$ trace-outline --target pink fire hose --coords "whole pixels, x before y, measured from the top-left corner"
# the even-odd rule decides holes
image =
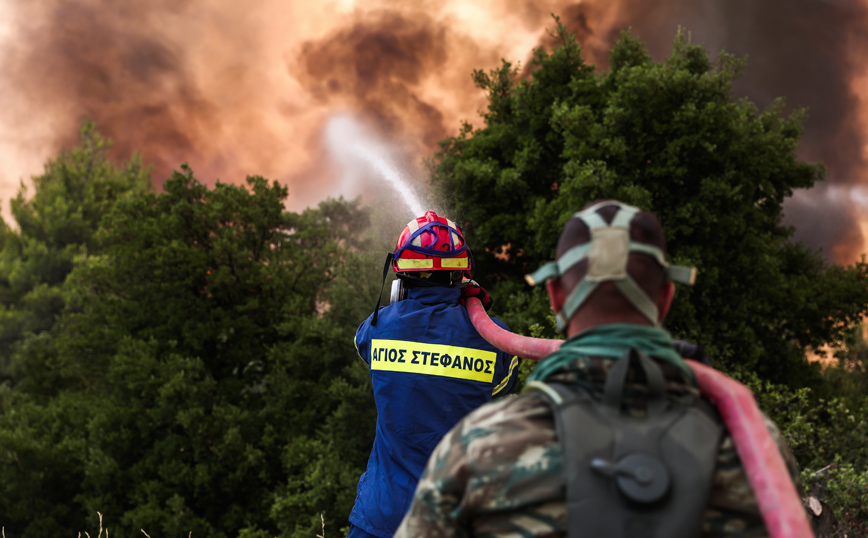
[[[715,404],[732,438],[758,502],[771,538],[813,538],[813,534],[799,496],[794,487],[783,459],[750,390],[746,386],[711,368],[693,361],[686,361],[696,375],[699,388],[703,395]],[[478,299],[472,297],[467,299],[466,304],[471,321],[479,333],[490,343],[497,348],[520,357],[536,361],[558,349],[564,341],[526,337],[504,330],[491,321]]]

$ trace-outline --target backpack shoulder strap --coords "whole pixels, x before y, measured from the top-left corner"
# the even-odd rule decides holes
[[[604,533],[605,527],[596,523],[600,515],[593,503],[588,503],[587,499],[593,496],[600,480],[599,476],[595,476],[588,463],[594,455],[614,443],[614,433],[612,428],[593,411],[594,402],[584,390],[559,383],[544,383],[537,380],[527,384],[527,389],[542,392],[552,410],[555,427],[561,450],[562,474],[565,478],[566,504],[568,532],[568,538],[578,538],[582,536],[608,536]]]

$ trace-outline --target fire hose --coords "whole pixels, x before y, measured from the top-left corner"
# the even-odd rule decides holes
[[[695,373],[701,393],[716,406],[736,448],[758,502],[761,512],[771,538],[810,538],[814,536],[799,496],[794,487],[783,459],[750,390],[746,386],[711,368],[692,361],[686,361]],[[466,305],[470,320],[481,336],[497,348],[526,359],[537,361],[558,349],[564,341],[521,336],[502,329],[491,321],[478,298],[467,298]]]

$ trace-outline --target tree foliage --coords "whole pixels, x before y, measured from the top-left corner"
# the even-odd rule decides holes
[[[166,182],[162,193],[138,192],[105,206],[88,248],[77,251],[74,267],[60,292],[64,307],[53,330],[35,336],[41,353],[29,354],[18,385],[0,390],[0,473],[4,478],[0,515],[10,536],[55,536],[80,530],[97,510],[114,536],[138,536],[142,527],[153,535],[244,536],[310,536],[321,527],[321,513],[333,530],[344,526],[354,498],[354,484],[363,470],[373,436],[374,409],[367,373],[352,344],[355,327],[368,314],[376,292],[376,266],[359,235],[369,219],[358,203],[332,199],[299,214],[284,211],[287,189],[258,177],[248,178],[246,187],[220,184],[209,190],[185,167]]]
[[[55,320],[63,308],[62,286],[80,256],[100,250],[94,235],[104,214],[118,199],[146,192],[150,187],[150,173],[137,154],[122,166],[116,166],[107,157],[112,143],[101,136],[92,122],[85,121],[80,128],[80,144],[69,150],[62,150],[59,156],[47,163],[43,174],[31,178],[29,187],[22,182],[18,195],[11,201],[11,211],[18,228],[13,230],[3,223],[0,256],[0,373],[5,377],[19,378],[23,372],[16,372],[15,357],[23,345],[29,354],[31,346],[40,346],[33,339],[52,328]]]
[[[445,140],[431,165],[431,181],[466,227],[469,243],[477,247],[475,276],[497,284],[497,294],[518,307],[504,314],[513,327],[526,331],[534,323],[544,323],[546,304],[542,292],[532,293],[520,285],[521,276],[553,258],[558,235],[569,216],[593,200],[614,198],[656,212],[667,234],[670,256],[676,263],[697,265],[701,274],[695,288],[680,288],[666,326],[677,336],[700,342],[720,364],[743,364],[765,378],[797,385],[815,376],[804,365],[804,349],[842,343],[847,326],[868,312],[868,266],[863,262],[847,268],[826,263],[819,254],[791,241],[791,230],[781,224],[783,202],[797,188],[808,188],[823,177],[823,166],[799,162],[795,155],[805,111],[785,115],[783,99],[761,112],[749,101],[732,97],[732,85],[744,62],[723,52],[713,62],[706,51],[679,32],[669,58],[654,63],[640,42],[625,31],[610,52],[609,71],[599,72],[585,62],[573,36],[558,23],[554,50],[536,50],[526,79],[509,62],[490,72],[475,71],[474,80],[490,97],[484,127],[475,130],[467,123],[458,136]]]
[[[837,527],[835,536],[864,536],[868,529],[868,456],[864,449],[868,441],[868,401],[865,396],[868,380],[863,371],[854,371],[844,362],[839,366],[830,366],[825,374],[834,379],[845,379],[850,386],[831,397],[820,397],[807,387],[796,389],[760,380],[755,373],[738,368],[732,374],[751,388],[759,405],[779,426],[801,467],[801,492],[804,497],[812,495],[827,503],[836,515]],[[865,343],[862,339],[857,342],[850,341],[864,353]]]

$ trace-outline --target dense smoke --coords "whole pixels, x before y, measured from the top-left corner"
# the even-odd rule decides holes
[[[397,8],[353,12],[343,25],[338,25],[321,38],[302,41],[293,51],[293,56],[287,63],[288,72],[306,91],[316,105],[341,113],[348,111],[376,128],[378,136],[391,141],[390,160],[403,160],[403,168],[416,178],[420,176],[419,158],[428,155],[437,147],[437,142],[455,132],[462,115],[469,119],[476,115],[473,110],[484,107],[484,95],[474,88],[470,74],[479,64],[494,65],[498,61],[495,54],[481,50],[472,39],[449,25],[448,21],[424,12],[405,13]],[[336,127],[348,123],[329,121],[325,139],[332,144],[329,153],[333,154]],[[296,179],[301,180],[323,174],[324,166],[315,166]],[[372,177],[363,177],[358,183],[367,195],[373,188]],[[336,185],[342,193],[353,192],[346,180]],[[421,195],[425,194],[424,184],[417,179],[413,185]],[[416,156],[416,162],[408,162],[408,156]],[[428,199],[428,207],[437,206]],[[404,196],[394,190],[393,195]]]
[[[466,0],[437,3],[336,0],[308,6],[273,0],[258,1],[255,9],[230,0],[145,1],[61,0],[34,3],[18,0],[0,8],[1,63],[8,84],[0,88],[0,100],[6,112],[0,126],[0,154],[8,165],[0,177],[0,196],[8,200],[21,177],[39,172],[38,163],[75,142],[76,126],[87,116],[115,141],[119,158],[139,148],[160,182],[182,163],[188,161],[202,180],[240,182],[246,174],[260,174],[288,183],[294,210],[331,195],[354,196],[364,191],[341,183],[322,143],[326,122],[337,113],[352,113],[390,140],[415,177],[420,178],[419,162],[435,150],[437,141],[456,132],[463,119],[479,124],[477,111],[485,107],[485,95],[471,84],[471,70],[496,68],[501,58],[526,65],[532,47],[548,44],[553,12],[578,36],[590,61],[605,69],[606,52],[622,29],[631,27],[658,61],[667,55],[678,26],[690,30],[692,41],[748,57],[748,66],[735,91],[764,107],[778,96],[787,96],[789,106],[810,108],[799,156],[827,164],[828,184],[796,196],[786,207],[788,221],[797,225],[797,237],[835,260],[851,262],[864,247],[854,187],[866,183],[868,19],[866,0],[748,0],[668,1],[588,0],[583,2]]]
[[[140,148],[162,176],[183,161],[199,159],[213,148],[209,135],[220,128],[219,109],[197,83],[185,52],[163,36],[156,16],[160,11],[134,2],[124,4],[122,9],[110,9],[96,2],[75,3],[59,3],[47,9],[29,8],[27,18],[36,22],[22,27],[14,50],[10,51],[5,63],[6,71],[35,115],[47,118],[55,124],[57,142],[67,145],[74,143],[77,124],[84,117],[95,119],[104,132],[116,140],[118,154],[126,155]]]
[[[303,42],[293,70],[301,83],[317,101],[358,110],[393,136],[407,130],[418,131],[419,139],[430,147],[447,135],[447,128],[436,102],[426,102],[421,96],[421,90],[428,80],[437,76],[450,61],[447,46],[450,40],[445,27],[437,25],[424,14],[416,18],[407,18],[395,12],[385,11],[340,28],[324,40]]]
[[[137,148],[155,169],[155,180],[160,182],[186,161],[206,180],[241,181],[246,174],[282,175],[305,159],[288,157],[313,138],[306,133],[297,133],[285,123],[286,116],[309,122],[302,99],[292,100],[292,88],[287,86],[281,57],[285,48],[274,36],[291,28],[284,13],[279,21],[257,16],[233,2],[176,2],[81,0],[31,3],[19,2],[15,9],[15,24],[1,59],[9,85],[1,94],[5,105],[19,114],[14,120],[16,140],[39,140],[44,147],[42,159],[52,156],[59,147],[75,144],[77,127],[84,118],[94,119],[102,132],[115,140],[115,155],[125,157]],[[8,134],[6,153],[18,151]],[[19,178],[4,177],[6,185]]]
[[[859,222],[865,219],[865,208],[856,203],[851,187],[868,183],[868,136],[863,107],[868,106],[868,67],[868,4],[861,0],[824,1],[820,0],[737,0],[633,2],[623,0],[575,4],[564,11],[564,23],[578,35],[585,35],[587,52],[599,64],[605,63],[605,54],[621,29],[630,27],[645,42],[654,58],[660,60],[670,52],[672,39],[679,27],[687,29],[693,41],[704,44],[712,53],[722,50],[747,58],[747,67],[734,89],[735,95],[747,97],[762,109],[784,95],[789,109],[807,107],[808,113],[799,153],[802,160],[825,163],[828,183],[806,192],[799,192],[785,205],[786,222],[796,227],[796,239],[838,261],[851,263],[866,246]]]

